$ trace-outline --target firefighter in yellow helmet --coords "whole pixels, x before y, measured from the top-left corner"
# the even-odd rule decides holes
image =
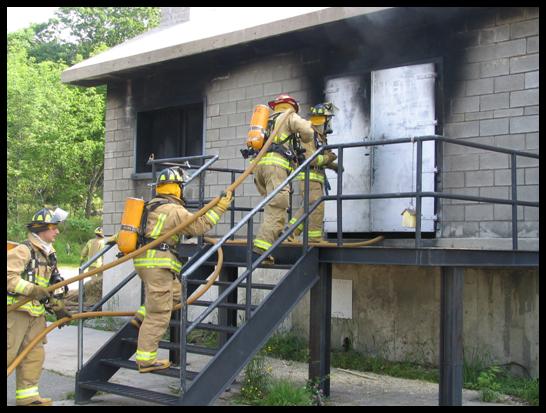
[[[145,302],[130,323],[140,328],[136,356],[136,361],[141,373],[168,368],[170,364],[168,360],[157,360],[157,345],[167,329],[173,307],[180,302],[181,292],[181,285],[177,277],[183,265],[177,256],[177,247],[181,235],[196,236],[204,234],[217,223],[232,201],[232,194],[230,192],[221,198],[217,205],[180,232],[154,248],[146,251],[134,258],[134,266],[145,287]],[[183,175],[178,168],[166,168],[160,172],[156,184],[156,196],[146,204],[143,218],[144,226],[142,245],[151,242],[189,218],[193,215],[185,209],[182,195]]]
[[[314,132],[314,137],[312,141],[307,143],[303,143],[302,146],[305,150],[304,154],[306,159],[312,155],[322,146],[327,144],[326,136],[332,132],[329,122],[334,114],[335,106],[329,102],[324,102],[311,107],[310,112],[310,120],[313,126]],[[311,163],[309,178],[309,205],[311,205],[323,196],[326,179],[325,168],[331,169],[338,173],[338,167],[336,162],[337,156],[330,150],[325,150],[322,154],[317,156]],[[319,242],[323,240],[324,201],[313,211],[309,217],[308,232],[308,238],[309,242]],[[295,179],[300,181],[299,187],[302,197],[304,193],[305,177],[305,173],[301,172]],[[288,239],[293,242],[296,237],[300,235],[304,228],[304,224],[302,222],[294,231]],[[288,224],[293,225],[304,212],[302,206],[295,214]]]
[[[269,131],[273,131],[277,123],[284,118],[283,114],[290,108],[294,109],[276,135],[268,138],[274,140],[268,151],[258,163],[254,171],[254,182],[260,194],[265,197],[274,190],[284,181],[297,165],[297,154],[296,150],[300,142],[307,143],[313,140],[313,130],[309,121],[298,116],[299,106],[296,100],[288,95],[281,95],[267,104],[275,111],[270,117]],[[279,237],[285,226],[287,217],[287,210],[289,206],[289,187],[285,186],[264,208],[263,220],[253,242],[254,258],[270,248],[275,240]],[[274,257],[268,256],[264,263],[269,264],[274,263]]]
[[[7,304],[11,305],[23,298],[32,298],[32,300],[14,310],[7,313],[7,365],[11,364],[21,350],[25,348],[36,335],[46,328],[45,310],[54,314],[58,319],[72,316],[64,307],[62,295],[56,296],[49,293],[46,288],[63,280],[57,269],[55,249],[52,244],[59,233],[58,224],[65,220],[68,214],[59,207],[54,211],[44,207],[34,214],[32,220],[27,226],[29,230],[27,240],[7,252]],[[52,404],[52,399],[40,397],[38,385],[45,357],[44,345],[47,339],[36,345],[16,368],[16,404],[23,406],[48,406]]]
[[[87,241],[87,242],[80,252],[80,266],[88,261],[105,247],[105,240],[102,227],[98,226],[94,231],[95,237]],[[91,306],[98,302],[102,297],[102,285],[103,273],[99,272],[93,276],[84,285],[84,306]],[[68,307],[77,306],[79,294],[77,290],[72,290],[67,296],[65,302]],[[101,267],[103,264],[103,257],[99,257],[86,269],[89,271]],[[101,308],[97,308],[97,312],[101,310]]]

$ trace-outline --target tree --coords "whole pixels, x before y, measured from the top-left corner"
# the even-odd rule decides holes
[[[68,205],[74,210],[81,209],[94,194],[88,194],[89,188],[96,189],[99,181],[96,176],[98,167],[102,172],[104,141],[104,96],[95,89],[84,89],[63,85],[60,81],[60,73],[67,67],[61,63],[46,61],[39,63],[28,57],[25,48],[12,47],[8,55],[8,148],[7,159],[8,181],[8,214],[18,218],[21,211],[24,216],[41,205],[48,204]]]
[[[91,214],[93,198],[102,195],[101,188],[103,173],[104,145],[105,87],[81,88],[65,85],[60,82],[60,75],[68,66],[137,35],[159,24],[159,8],[131,7],[62,7],[48,23],[38,24],[8,35],[7,118],[7,163],[8,183],[7,188],[8,218],[17,222],[28,218],[29,214],[45,204],[69,206],[73,213],[84,212],[87,217]]]
[[[160,17],[160,8],[154,7],[60,7],[53,18],[46,24],[34,26],[36,33],[36,47],[29,53],[38,59],[61,60],[70,65],[75,63],[78,55],[85,60],[96,53],[98,48],[110,48],[136,36],[158,25]]]

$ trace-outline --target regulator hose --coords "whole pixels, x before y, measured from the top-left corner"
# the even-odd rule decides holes
[[[54,329],[74,320],[101,317],[111,317],[134,316],[136,312],[112,312],[99,311],[91,312],[76,313],[69,317],[65,317],[54,322],[44,329],[36,336],[32,340],[17,356],[7,368],[7,377],[11,374],[34,347],[48,334]],[[223,264],[223,251],[221,247],[217,251],[218,257],[217,264],[214,271],[208,278],[207,283],[199,287],[186,301],[187,305],[190,305],[203,295],[212,285],[217,280]],[[181,302],[173,307],[172,312],[181,309]],[[217,240],[205,238],[206,241],[215,244]]]
[[[165,240],[178,233],[183,229],[195,221],[218,203],[221,197],[217,196],[190,217],[182,222],[177,226],[151,242],[118,259],[102,266],[50,286],[47,289],[50,293],[61,287],[107,270],[139,255],[145,251],[160,244]],[[273,139],[267,139],[264,145],[253,161],[237,179],[226,188],[226,192],[233,192],[252,172],[260,160],[265,154],[273,142]],[[287,121],[288,117],[295,110],[290,108],[281,115],[276,123],[275,127],[270,136],[275,136],[282,125]],[[12,311],[30,301],[30,298],[26,298],[18,302],[7,306],[7,312]]]

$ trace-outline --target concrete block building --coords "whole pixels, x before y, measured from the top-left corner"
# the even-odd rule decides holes
[[[539,154],[539,7],[436,8],[394,7],[353,7],[256,9],[245,19],[238,8],[186,8],[164,7],[161,26],[65,70],[61,81],[84,87],[107,84],[103,224],[106,234],[118,230],[126,197],[150,198],[151,168],[145,163],[152,152],[156,159],[203,154],[220,156],[215,166],[242,169],[249,164],[240,155],[254,105],[265,103],[281,93],[289,93],[301,103],[301,115],[306,116],[309,106],[330,99],[339,107],[330,143],[435,135],[466,142]],[[435,363],[438,356],[439,290],[440,270],[434,267],[390,266],[336,264],[334,268],[332,346],[339,347],[346,341],[357,350],[391,359]],[[531,376],[539,376],[538,302],[538,269],[485,269],[467,268],[464,281],[464,356],[489,355],[498,363],[523,367]],[[539,202],[539,159],[517,156],[516,173],[517,191],[512,191],[511,155],[447,142],[428,142],[424,147],[423,183],[425,190],[468,196]],[[423,242],[426,246],[465,249],[512,249],[512,205],[448,198],[423,200]],[[378,146],[356,155],[353,173],[361,190],[371,192],[413,192],[415,162],[413,144],[391,151]],[[400,213],[412,200],[402,198],[397,205],[386,200],[359,201],[356,222],[345,221],[343,230],[348,237],[365,237],[384,233],[388,245],[413,246],[413,231],[400,227]],[[517,206],[517,248],[538,251],[539,210],[537,206]],[[294,330],[306,335],[310,304],[305,299],[296,307],[287,323]],[[250,207],[262,200],[250,179],[236,191],[236,205]],[[206,173],[206,198],[218,195],[230,182],[228,175]],[[333,232],[334,210],[326,206],[326,232]],[[226,220],[213,230],[223,235],[229,227]],[[185,192],[190,199],[198,194],[191,185]]]

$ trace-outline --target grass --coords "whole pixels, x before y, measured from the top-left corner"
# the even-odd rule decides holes
[[[240,393],[232,400],[238,404],[258,406],[309,406],[315,404],[316,399],[312,386],[301,386],[287,379],[277,379],[272,377],[272,367],[266,363],[265,354],[270,350],[266,347],[251,360],[245,368],[243,383]]]
[[[502,401],[502,395],[508,395],[521,400],[531,405],[538,405],[539,399],[539,380],[519,377],[512,374],[506,369],[495,365],[487,353],[480,355],[473,351],[470,356],[464,358],[463,375],[464,388],[477,390],[481,393],[483,401]],[[437,367],[407,361],[397,362],[364,354],[352,349],[346,351],[333,349],[331,353],[331,366],[334,367],[374,373],[408,379],[422,380],[434,383],[439,383],[439,371]],[[307,341],[293,332],[274,334],[265,346],[268,350],[268,356],[272,357],[301,362],[307,362],[309,358]]]

